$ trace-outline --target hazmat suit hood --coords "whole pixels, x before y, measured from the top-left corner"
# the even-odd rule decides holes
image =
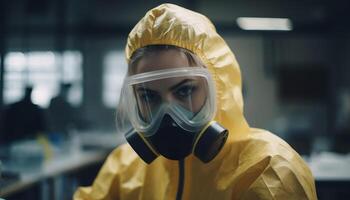
[[[148,45],[174,45],[189,50],[198,56],[211,73],[215,81],[217,95],[217,111],[215,120],[219,122],[230,131],[230,135],[229,140],[242,137],[247,131],[248,125],[243,115],[243,101],[241,89],[241,75],[239,66],[234,55],[224,40],[218,34],[214,26],[207,17],[200,14],[172,4],[163,4],[147,12],[144,17],[133,29],[129,35],[125,51],[128,62],[135,50]]]
[[[196,54],[209,70],[215,82],[217,109],[215,120],[229,130],[229,137],[220,153],[210,162],[205,164],[192,155],[185,158],[183,170],[177,161],[169,160],[163,157],[159,157],[148,165],[143,162],[128,144],[122,145],[111,153],[91,187],[80,188],[75,195],[75,199],[121,199],[125,200],[146,199],[219,199],[223,200],[234,199],[317,199],[315,189],[314,180],[308,167],[302,159],[286,142],[265,130],[250,128],[243,115],[243,101],[241,89],[241,75],[239,67],[234,55],[226,43],[218,34],[209,19],[200,14],[172,4],[162,4],[146,13],[129,34],[125,51],[128,63],[135,50],[148,45],[174,45],[188,50]]]

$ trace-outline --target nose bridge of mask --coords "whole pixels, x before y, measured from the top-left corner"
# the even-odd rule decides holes
[[[163,118],[165,114],[166,114],[170,115],[175,121],[181,120],[179,121],[190,120],[194,117],[194,115],[196,114],[180,105],[175,102],[165,102],[167,103],[163,103],[163,104],[159,110],[159,111],[156,116],[158,117],[156,118]]]
[[[193,131],[193,130],[197,129],[202,125],[206,123],[207,122],[202,120],[207,119],[211,111],[210,110],[210,104],[207,100],[198,112],[194,112],[179,104],[174,102],[168,103],[164,103],[160,108],[158,112],[154,117],[152,124],[155,125],[161,121],[167,113],[179,126],[180,126],[187,130]],[[194,125],[199,127],[194,127],[190,127]]]
[[[187,109],[180,105],[175,103],[174,103],[170,105],[169,108],[170,113],[168,114],[173,114],[177,117],[184,118],[187,120],[191,120],[194,116],[195,115],[192,111]]]
[[[160,106],[157,112],[152,115],[151,121],[146,126],[147,128],[143,131],[147,131],[143,133],[147,135],[152,135],[155,133],[163,119],[164,119],[165,115],[167,115],[173,119],[176,124],[184,129],[190,131],[191,131],[195,130],[188,125],[187,125],[191,119],[195,116],[195,113],[194,113],[180,105],[174,102],[166,102],[168,103],[163,102]],[[195,128],[196,129],[199,127]]]

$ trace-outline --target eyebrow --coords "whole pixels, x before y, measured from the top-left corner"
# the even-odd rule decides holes
[[[170,90],[175,90],[182,85],[188,82],[192,82],[196,80],[190,79],[185,79],[176,84],[170,87]],[[142,87],[138,87],[136,90],[140,92],[146,92],[155,93],[159,93],[156,91],[148,88]]]
[[[138,87],[136,90],[139,92],[145,92],[154,93],[158,93],[158,92],[151,89],[142,87]]]
[[[171,87],[170,86],[170,90],[174,90],[181,86],[182,85],[188,82],[191,82],[195,80],[192,79],[185,79],[175,85]]]

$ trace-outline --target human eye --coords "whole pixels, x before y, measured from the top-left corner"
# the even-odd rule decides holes
[[[144,90],[140,92],[139,93],[139,97],[143,103],[154,104],[158,102],[159,100],[159,95],[152,91],[148,90]]]
[[[176,92],[175,93],[177,97],[182,98],[186,98],[192,96],[192,94],[196,91],[197,87],[195,85],[191,84],[186,84],[181,86],[176,90]]]

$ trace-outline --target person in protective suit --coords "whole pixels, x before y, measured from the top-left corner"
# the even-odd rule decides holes
[[[241,73],[234,55],[226,43],[217,33],[214,26],[205,16],[172,4],[162,4],[146,13],[129,34],[126,49],[126,55],[129,66],[128,73],[123,86],[117,119],[118,128],[124,131],[128,144],[121,145],[109,155],[92,186],[79,188],[74,195],[74,200],[89,199],[128,200],[145,199],[149,200],[182,199],[186,200],[209,199],[317,199],[314,180],[310,170],[302,159],[286,142],[267,131],[250,127],[243,116],[243,100],[241,90]]]

